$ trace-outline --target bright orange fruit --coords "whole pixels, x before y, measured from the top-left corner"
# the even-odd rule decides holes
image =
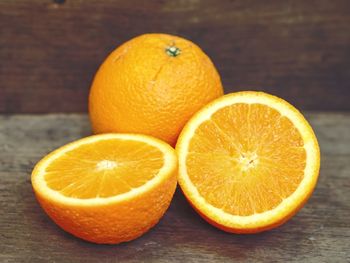
[[[96,74],[91,89],[89,99],[89,110],[92,126],[95,133],[122,132],[140,133],[154,136],[174,145],[178,136],[188,119],[204,105],[223,94],[223,90],[219,75],[213,64],[206,54],[196,45],[188,40],[175,36],[164,34],[144,34],[125,43],[112,52],[103,63]]]
[[[285,222],[299,210],[311,195],[316,184],[319,172],[320,162],[320,153],[317,140],[311,127],[299,111],[282,99],[262,92],[239,92],[224,96],[214,101],[195,114],[186,125],[181,134],[176,145],[179,161],[179,174],[178,181],[186,197],[198,212],[210,223],[228,232],[243,233],[254,233],[273,228]]]
[[[162,141],[148,136],[127,134],[106,134],[88,137],[63,146],[45,157],[35,167],[32,174],[32,185],[38,200],[45,211],[56,223],[66,231],[76,236],[91,242],[113,244],[131,240],[136,238],[144,233],[157,223],[168,207],[176,187],[177,158],[174,149]]]

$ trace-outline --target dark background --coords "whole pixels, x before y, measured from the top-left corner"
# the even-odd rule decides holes
[[[350,85],[350,0],[288,1],[257,0],[227,1],[208,0],[146,1],[122,0],[118,1],[40,0],[24,1],[1,0],[0,8],[0,113],[86,112],[88,91],[94,74],[102,61],[113,49],[125,41],[137,35],[149,32],[161,32],[179,35],[194,41],[209,55],[220,72],[226,93],[238,90],[263,90],[282,97],[303,110],[334,111],[350,111]]]

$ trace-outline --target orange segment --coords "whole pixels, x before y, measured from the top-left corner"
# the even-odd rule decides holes
[[[177,146],[180,164],[179,183],[186,196],[199,212],[207,219],[219,225],[227,231],[236,232],[255,232],[270,228],[293,214],[311,193],[317,180],[319,165],[319,151],[317,141],[311,128],[301,114],[287,102],[267,94],[255,92],[241,92],[227,95],[211,103],[195,115],[186,126],[181,134]]]
[[[285,198],[295,191],[303,177],[305,165],[305,152],[301,136],[291,122],[275,110],[260,104],[233,104],[217,111],[209,120],[202,123],[196,130],[196,136],[190,144],[187,164],[189,177],[202,196],[208,196],[207,201],[214,206],[222,209],[226,212],[239,215],[249,215],[266,211],[275,207]],[[270,195],[265,197],[263,193],[268,191]],[[217,185],[214,193],[212,185]],[[206,172],[197,171],[199,167]],[[225,183],[218,184],[217,179]],[[228,196],[222,195],[224,191]],[[253,202],[257,199],[261,202]],[[228,194],[233,191],[233,195]]]
[[[104,134],[85,138],[61,147],[44,158],[37,164],[32,173],[32,185],[38,200],[45,211],[58,225],[68,232],[76,236],[95,243],[108,243],[113,244],[131,240],[141,235],[157,223],[168,207],[176,187],[177,158],[174,149],[162,141],[148,136],[131,134]]]
[[[163,155],[158,149],[141,142],[129,140],[118,140],[114,138],[110,138],[99,142],[95,145],[87,144],[74,149],[64,154],[58,159],[53,160],[46,169],[45,180],[49,188],[59,192],[65,196],[83,199],[99,197],[109,197],[118,195],[139,187],[156,176],[161,168],[164,164]]]

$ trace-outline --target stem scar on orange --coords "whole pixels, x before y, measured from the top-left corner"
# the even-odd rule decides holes
[[[316,184],[319,173],[320,161],[320,152],[316,137],[311,127],[300,112],[287,102],[274,96],[260,92],[237,92],[222,97],[210,103],[194,115],[184,128],[179,137],[176,147],[179,160],[179,170],[178,181],[186,197],[203,218],[215,226],[228,232],[241,233],[255,233],[273,228],[285,222],[301,208],[311,195]]]
[[[193,114],[209,102],[224,94],[219,74],[208,56],[196,45],[190,41],[179,37],[165,34],[145,34],[132,39],[119,47],[110,54],[103,63],[96,74],[91,87],[89,98],[89,110],[92,127],[95,133],[122,132],[140,133],[154,136],[174,145],[184,125]]]

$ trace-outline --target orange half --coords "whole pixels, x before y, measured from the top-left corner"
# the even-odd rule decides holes
[[[78,237],[92,242],[113,244],[131,240],[141,235],[157,223],[168,207],[176,187],[177,159],[174,149],[164,142],[149,136],[130,134],[104,134],[85,138],[66,145],[49,154],[36,165],[32,174],[32,185],[39,202],[47,214],[61,227],[66,231]]]
[[[176,148],[179,160],[179,170],[178,181],[186,197],[198,212],[210,223],[228,232],[243,233],[254,233],[273,228],[283,223],[298,211],[310,196],[316,184],[319,172],[320,160],[320,153],[317,140],[311,127],[300,112],[287,102],[277,97],[261,92],[239,92],[224,96],[214,101],[194,115],[185,127],[180,135]]]

